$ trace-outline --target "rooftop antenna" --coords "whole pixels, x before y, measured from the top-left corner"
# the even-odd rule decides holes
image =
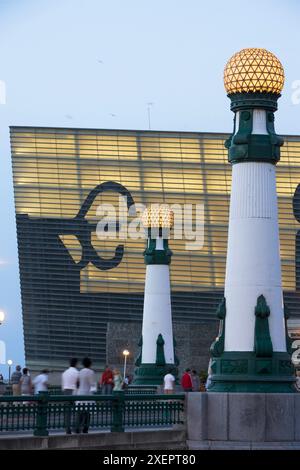
[[[152,107],[154,103],[152,102],[148,102],[147,105],[148,121],[149,131],[151,128],[151,107]]]

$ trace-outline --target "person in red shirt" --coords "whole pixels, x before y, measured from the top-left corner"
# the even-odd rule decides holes
[[[109,366],[107,364],[105,370],[103,373],[99,382],[100,386],[101,386],[102,394],[112,394],[113,384],[113,373]]]
[[[184,373],[181,380],[181,385],[182,387],[185,392],[191,392],[192,390],[192,381],[190,373],[192,371],[188,368],[187,368]]]

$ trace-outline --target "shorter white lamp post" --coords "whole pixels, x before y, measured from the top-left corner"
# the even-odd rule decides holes
[[[7,363],[9,367],[9,383],[10,385],[11,373],[11,367],[13,363],[13,362],[10,358],[7,362]]]
[[[130,353],[126,348],[124,351],[123,349],[124,362],[124,364],[123,379],[125,383],[126,373],[127,357],[128,357]]]

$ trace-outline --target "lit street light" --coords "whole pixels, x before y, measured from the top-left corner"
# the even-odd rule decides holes
[[[5,318],[5,313],[2,311],[0,311],[0,325],[4,322]]]
[[[128,357],[130,353],[126,348],[124,351],[123,349],[124,363],[124,368],[123,379],[125,383],[126,372],[126,368],[127,358]]]
[[[9,367],[9,383],[10,385],[11,371],[11,367],[13,363],[13,362],[10,358],[7,362],[7,363]]]

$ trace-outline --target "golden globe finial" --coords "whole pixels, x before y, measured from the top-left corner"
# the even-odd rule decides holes
[[[172,228],[174,221],[174,214],[172,210],[166,205],[153,204],[146,208],[142,215],[142,222],[145,228]]]
[[[247,48],[240,51],[233,55],[227,63],[224,70],[224,84],[227,94],[244,93],[256,93],[254,92],[280,94],[284,84],[284,70],[282,64],[273,53],[261,48]]]

